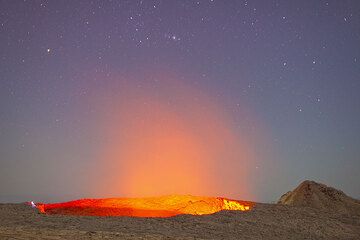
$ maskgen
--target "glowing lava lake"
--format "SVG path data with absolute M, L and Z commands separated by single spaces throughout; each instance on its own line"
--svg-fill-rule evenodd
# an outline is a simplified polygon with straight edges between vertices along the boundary
M 74 215 L 81 216 L 119 216 L 142 217 L 169 217 L 184 214 L 198 215 L 211 214 L 224 210 L 246 211 L 251 209 L 253 205 L 253 202 L 233 200 L 220 197 L 202 197 L 187 195 L 172 195 L 168 196 L 139 198 L 118 198 L 96 199 L 83 199 L 60 203 L 53 203 L 47 204 L 41 203 L 37 203 L 36 206 L 41 213 L 48 214 Z

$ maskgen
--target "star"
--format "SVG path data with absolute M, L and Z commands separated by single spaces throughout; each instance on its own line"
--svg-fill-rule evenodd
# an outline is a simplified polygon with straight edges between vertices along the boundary
M 180 41 L 180 38 L 175 34 L 165 34 L 165 38 L 169 39 L 173 41 Z

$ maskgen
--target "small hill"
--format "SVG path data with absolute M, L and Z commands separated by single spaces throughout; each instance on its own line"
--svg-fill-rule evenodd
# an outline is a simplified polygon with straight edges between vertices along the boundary
M 343 192 L 334 188 L 326 186 L 327 185 L 319 183 L 312 181 L 306 180 L 293 190 L 288 192 L 280 197 L 278 204 L 290 205 L 295 206 L 303 206 L 315 208 L 328 211 L 336 211 L 340 213 L 359 214 L 360 216 L 360 201 L 352 198 L 348 196 Z

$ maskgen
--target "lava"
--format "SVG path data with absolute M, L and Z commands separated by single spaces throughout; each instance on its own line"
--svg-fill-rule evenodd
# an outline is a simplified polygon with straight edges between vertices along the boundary
M 68 202 L 47 204 L 41 203 L 35 204 L 40 212 L 46 214 L 76 215 L 81 216 L 119 216 L 142 217 L 169 217 L 184 214 L 197 215 L 212 214 L 224 210 L 246 211 L 251 209 L 253 205 L 253 202 L 233 200 L 220 197 L 202 197 L 187 195 L 169 195 L 171 196 L 138 198 L 118 198 L 96 199 L 82 199 Z

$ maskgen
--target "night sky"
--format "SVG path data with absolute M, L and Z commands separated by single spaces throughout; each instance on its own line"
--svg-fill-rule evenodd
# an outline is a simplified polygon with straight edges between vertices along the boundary
M 352 196 L 360 199 L 360 1 L 287 1 L 222 1 L 218 0 L 190 1 L 161 0 L 151 1 L 80 1 L 0 0 L 0 201 L 60 201 L 86 197 L 109 197 L 184 194 L 222 196 L 239 199 L 272 202 L 305 179 L 319 181 L 340 189 Z

